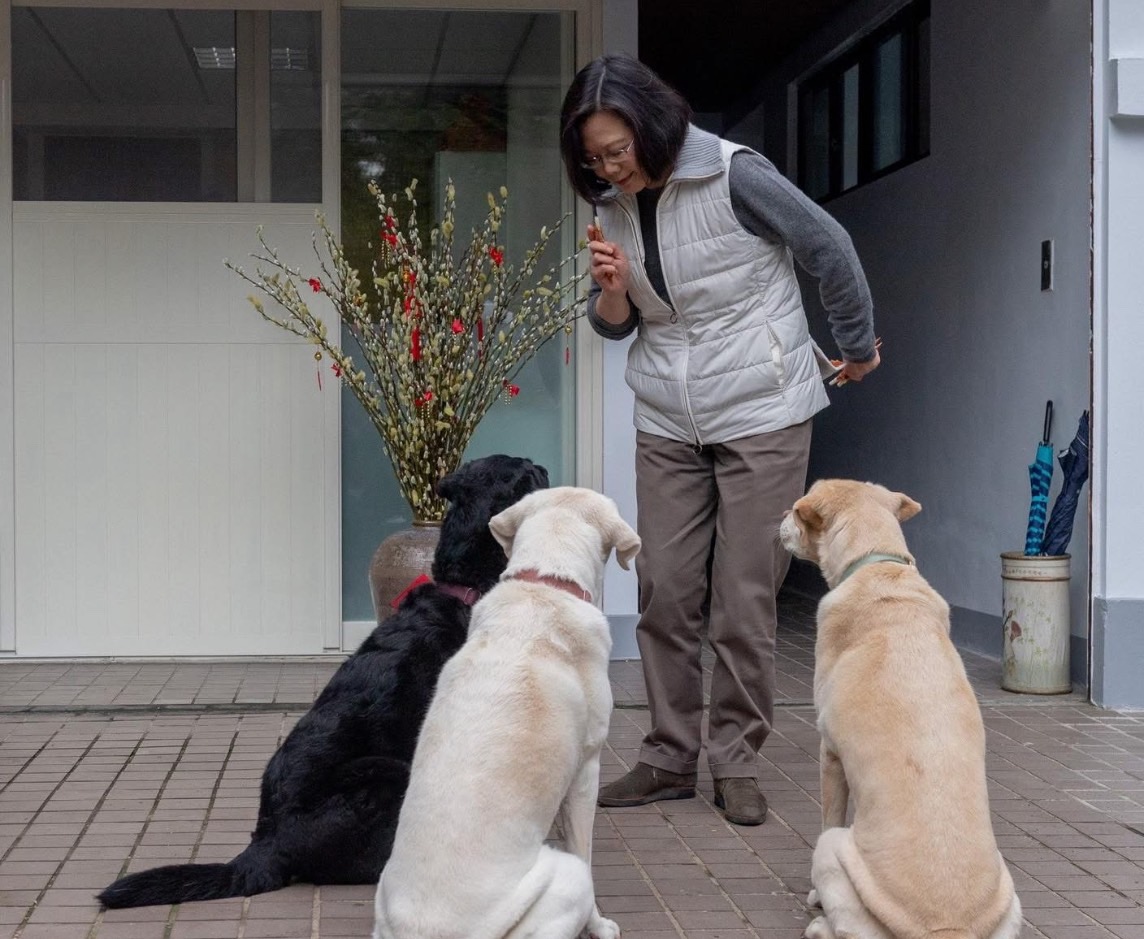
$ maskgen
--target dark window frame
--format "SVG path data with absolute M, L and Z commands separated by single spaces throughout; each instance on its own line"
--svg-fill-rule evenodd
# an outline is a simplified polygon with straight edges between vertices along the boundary
M 930 19 L 930 0 L 914 0 L 843 52 L 800 81 L 797 90 L 796 122 L 798 184 L 820 202 L 826 202 L 894 172 L 929 155 L 929 76 L 921 70 L 929 68 L 929 55 L 922 61 L 920 38 Z M 874 96 L 875 58 L 880 47 L 895 36 L 901 36 L 901 53 L 899 65 L 901 156 L 880 168 L 874 168 L 876 103 Z M 827 187 L 826 192 L 810 192 L 810 142 L 809 99 L 824 90 L 828 92 Z M 858 111 L 857 180 L 852 185 L 844 186 L 844 76 L 854 65 L 858 65 Z

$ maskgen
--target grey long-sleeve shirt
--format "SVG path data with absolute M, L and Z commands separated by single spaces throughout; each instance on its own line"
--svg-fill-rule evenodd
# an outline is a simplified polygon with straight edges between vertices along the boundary
M 819 281 L 819 292 L 835 340 L 842 354 L 850 361 L 867 362 L 875 355 L 871 292 L 850 238 L 839 223 L 783 176 L 771 162 L 757 153 L 741 151 L 731 157 L 728 180 L 733 212 L 744 229 L 758 237 L 787 245 L 798 265 Z M 644 189 L 637 196 L 646 272 L 658 296 L 671 305 L 660 263 L 655 208 L 662 190 Z M 614 325 L 598 317 L 594 308 L 601 289 L 594 281 L 590 289 L 587 316 L 595 331 L 606 338 L 621 339 L 636 330 L 640 312 L 629 302 L 631 314 L 624 323 Z

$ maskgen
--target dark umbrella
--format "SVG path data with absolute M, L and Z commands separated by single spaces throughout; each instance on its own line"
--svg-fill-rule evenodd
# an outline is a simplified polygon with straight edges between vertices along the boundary
M 1078 422 L 1077 433 L 1066 449 L 1057 454 L 1063 474 L 1063 483 L 1052 510 L 1045 532 L 1042 553 L 1046 555 L 1061 555 L 1065 553 L 1072 535 L 1075 514 L 1081 489 L 1089 474 L 1089 417 L 1087 409 Z
M 1046 402 L 1043 436 L 1037 450 L 1035 460 L 1029 467 L 1031 498 L 1024 554 L 1028 556 L 1040 554 L 1043 541 L 1049 491 L 1053 472 L 1053 451 L 1050 440 L 1052 417 L 1052 400 Z

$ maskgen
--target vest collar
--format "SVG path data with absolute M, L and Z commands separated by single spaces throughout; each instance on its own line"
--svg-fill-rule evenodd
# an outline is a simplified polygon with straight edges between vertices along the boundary
M 669 180 L 707 178 L 724 172 L 724 165 L 720 138 L 690 124 L 683 144 L 676 159 L 675 166 Z
M 505 579 L 512 579 L 546 585 L 561 590 L 587 602 L 592 604 L 592 597 L 590 593 L 571 580 L 553 575 L 546 575 L 532 569 L 523 569 L 506 575 Z
M 874 552 L 869 554 L 861 556 L 852 562 L 844 569 L 835 586 L 836 587 L 861 568 L 869 564 L 883 562 L 891 562 L 914 567 L 913 559 L 900 555 Z

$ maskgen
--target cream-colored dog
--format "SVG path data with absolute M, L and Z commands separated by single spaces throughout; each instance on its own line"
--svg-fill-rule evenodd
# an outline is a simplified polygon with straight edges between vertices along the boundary
M 591 873 L 591 847 L 601 748 L 607 736 L 612 702 L 608 671 L 611 642 L 607 620 L 597 607 L 605 563 L 613 547 L 624 569 L 640 549 L 640 538 L 621 518 L 613 501 L 591 490 L 566 487 L 534 492 L 491 519 L 490 528 L 510 559 L 499 584 L 474 606 L 467 642 L 444 667 L 419 738 L 390 859 L 381 876 L 375 897 L 375 939 L 573 939 L 578 936 L 615 939 L 620 929 L 598 912 Z M 543 844 L 556 817 L 560 818 L 566 851 Z
M 905 495 L 877 485 L 846 480 L 817 481 L 786 516 L 781 527 L 782 543 L 796 556 L 817 562 L 830 589 L 818 607 L 814 692 L 821 743 L 820 767 L 823 829 L 813 854 L 811 904 L 824 910 L 806 929 L 807 938 L 912 939 L 1012 939 L 1021 928 L 1021 908 L 991 828 L 985 770 L 985 737 L 980 712 L 960 658 L 950 640 L 949 607 L 921 576 L 906 546 L 899 523 L 920 512 L 920 505 Z M 853 808 L 852 824 L 845 828 L 848 804 Z

